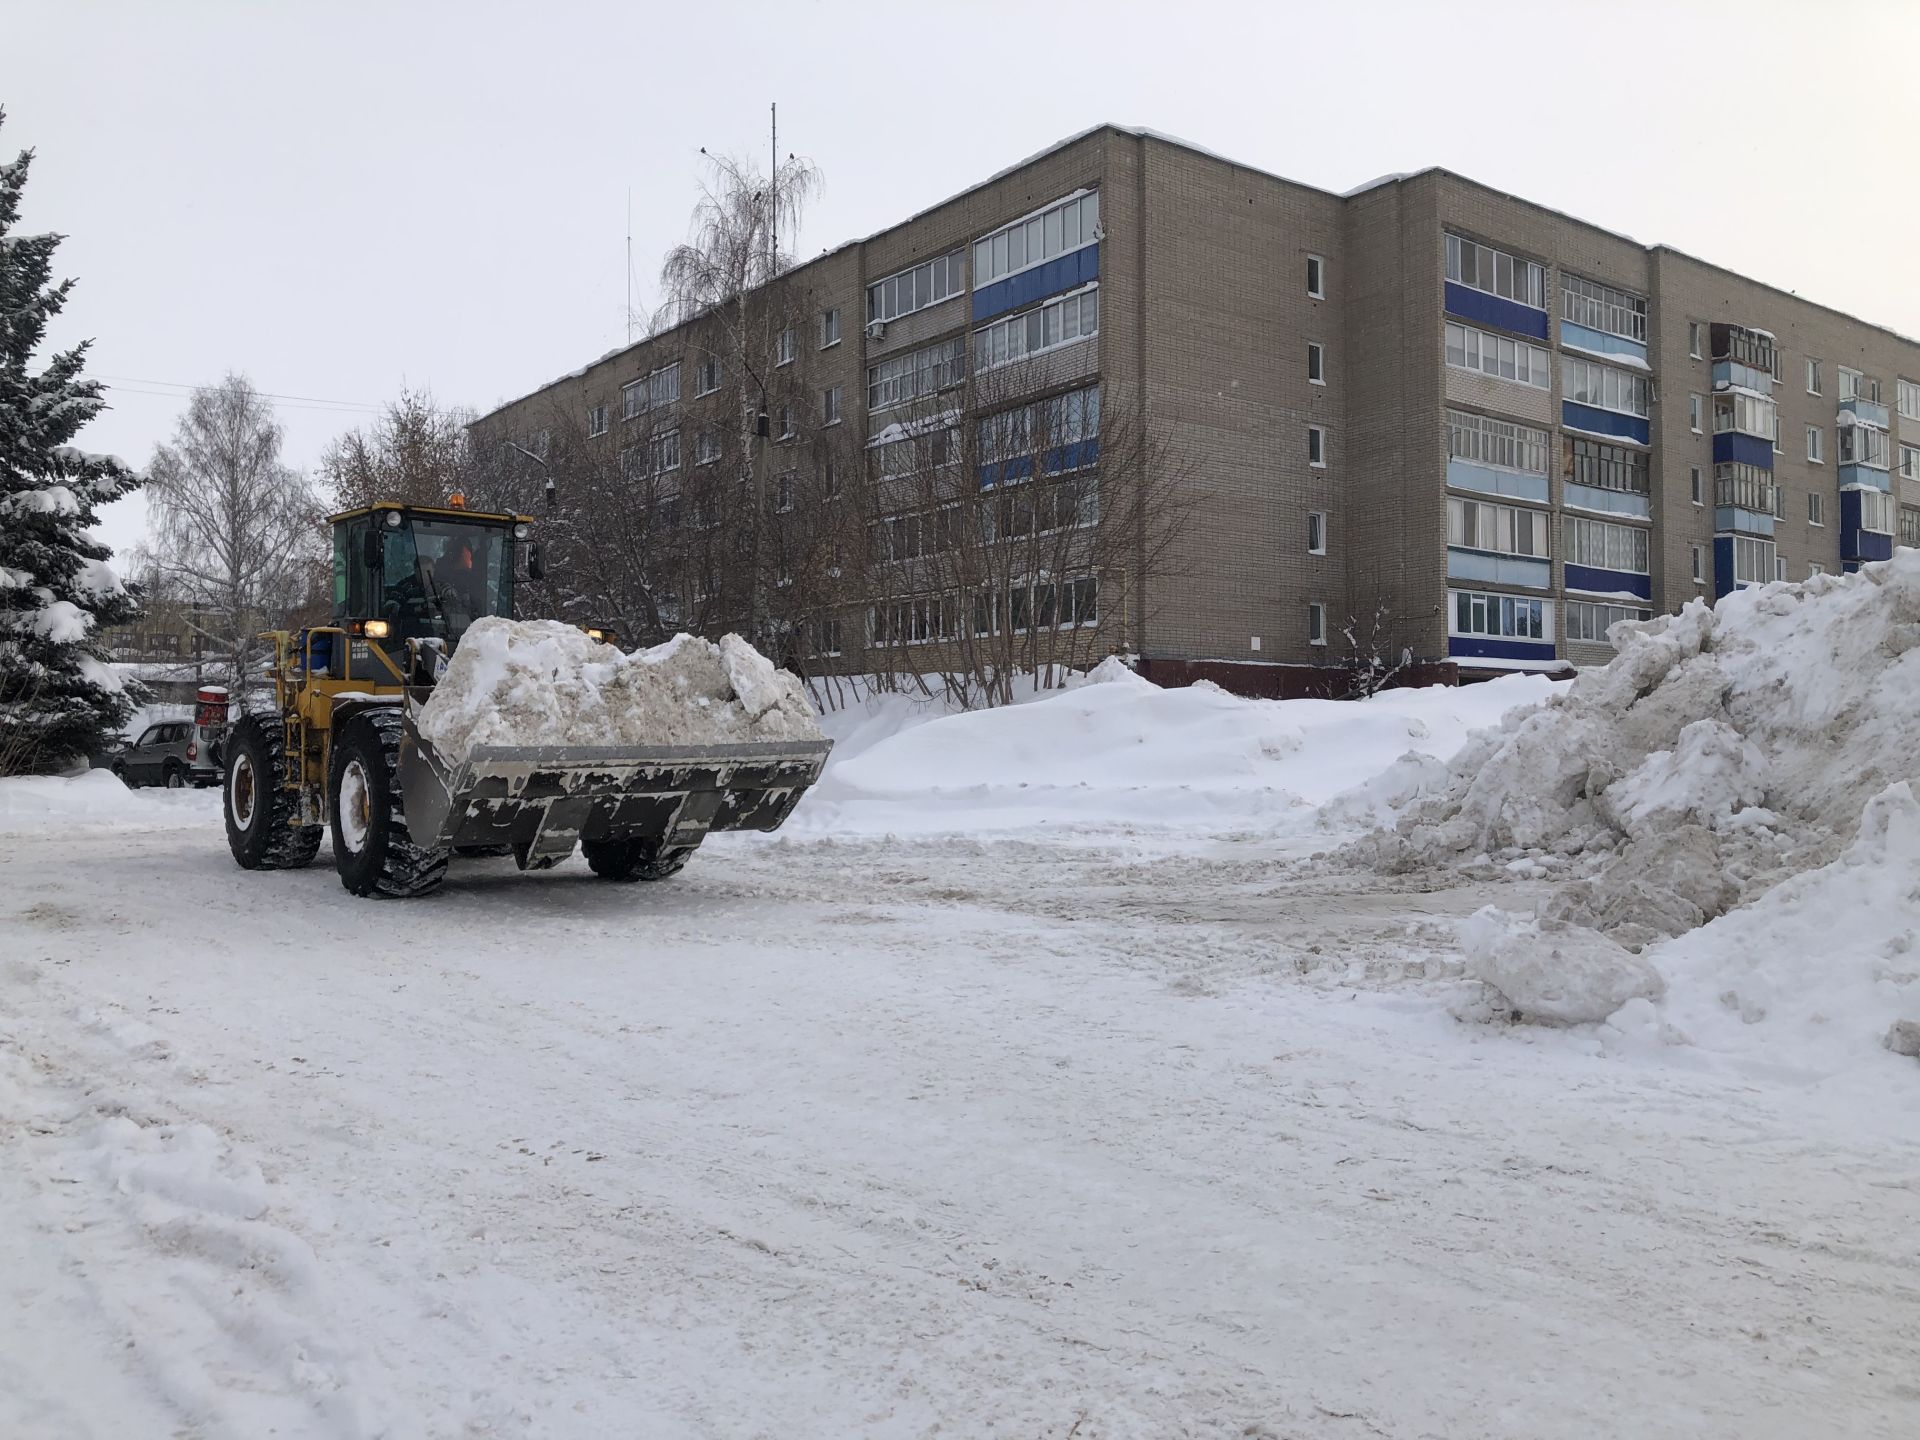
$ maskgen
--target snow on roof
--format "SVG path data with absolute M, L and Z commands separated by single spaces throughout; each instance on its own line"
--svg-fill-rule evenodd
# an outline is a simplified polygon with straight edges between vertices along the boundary
M 1413 178 L 1417 175 L 1427 173 L 1423 170 L 1415 172 L 1391 172 L 1377 177 L 1341 193 L 1341 198 L 1350 199 L 1377 188 Z

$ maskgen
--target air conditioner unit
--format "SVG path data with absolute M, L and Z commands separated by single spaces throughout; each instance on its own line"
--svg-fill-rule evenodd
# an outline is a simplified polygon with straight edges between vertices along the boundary
M 872 320 L 866 327 L 867 338 L 871 340 L 878 340 L 884 338 L 887 327 L 885 320 Z

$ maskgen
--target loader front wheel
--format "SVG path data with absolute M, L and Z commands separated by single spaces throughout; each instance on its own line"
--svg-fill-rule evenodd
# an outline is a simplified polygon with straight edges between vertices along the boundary
M 284 776 L 284 727 L 249 716 L 236 725 L 227 744 L 223 789 L 225 825 L 232 856 L 243 869 L 292 869 L 309 865 L 317 853 L 324 827 L 293 825 L 298 812 L 298 796 L 282 787 Z
M 670 848 L 650 840 L 584 840 L 580 848 L 592 872 L 599 878 L 621 882 L 664 880 L 684 867 L 693 852 L 691 847 Z
M 355 719 L 344 729 L 333 748 L 330 794 L 332 844 L 337 871 L 345 888 L 356 895 L 403 898 L 423 895 L 437 888 L 445 877 L 449 852 L 418 846 L 408 829 L 397 771 L 403 721 L 397 711 L 375 710 Z

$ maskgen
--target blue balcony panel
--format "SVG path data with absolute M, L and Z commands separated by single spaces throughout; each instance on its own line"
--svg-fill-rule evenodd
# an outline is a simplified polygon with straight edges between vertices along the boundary
M 1843 415 L 1850 410 L 1859 422 L 1884 430 L 1890 429 L 1890 413 L 1886 404 L 1857 397 L 1849 400 L 1845 399 L 1838 402 L 1838 413 Z
M 1546 342 L 1549 335 L 1548 313 L 1504 298 L 1449 281 L 1445 285 L 1445 308 L 1449 314 L 1486 326 Z
M 1099 244 L 1089 244 L 974 291 L 972 299 L 972 319 L 977 323 L 1041 300 L 1050 295 L 1073 289 L 1099 279 Z
M 1648 358 L 1647 346 L 1643 343 L 1597 330 L 1563 319 L 1560 326 L 1560 342 L 1563 347 L 1570 347 L 1594 354 L 1637 361 L 1644 366 Z
M 1889 471 L 1858 464 L 1847 464 L 1838 466 L 1838 483 L 1843 488 L 1852 486 L 1873 488 L 1886 492 L 1891 492 L 1891 475 Z
M 1445 482 L 1450 487 L 1547 504 L 1550 497 L 1549 479 L 1544 476 L 1516 472 L 1478 465 L 1456 458 L 1449 458 Z
M 1730 535 L 1716 535 L 1713 544 L 1713 580 L 1716 599 L 1723 598 L 1735 589 L 1734 572 L 1734 538 Z
M 1629 594 L 1650 602 L 1652 598 L 1651 576 L 1567 563 L 1565 567 L 1565 586 L 1569 591 L 1578 590 L 1601 595 Z
M 1858 490 L 1842 490 L 1840 494 L 1840 553 L 1843 559 L 1864 562 L 1891 559 L 1894 538 L 1889 534 L 1865 529 L 1862 525 L 1862 493 Z
M 1770 471 L 1774 468 L 1774 450 L 1769 440 L 1733 431 L 1727 431 L 1713 435 L 1712 458 L 1715 463 L 1745 463 Z
M 1756 512 L 1741 508 L 1722 506 L 1715 509 L 1715 534 L 1740 533 L 1771 538 L 1775 532 L 1775 517 L 1770 513 Z
M 1040 474 L 1051 475 L 1084 468 L 1097 463 L 1099 452 L 1098 436 L 1053 447 L 1039 455 Z M 1028 455 L 983 464 L 978 468 L 981 489 L 989 489 L 1002 482 L 1012 484 L 1030 480 L 1035 472 L 1035 456 Z
M 1448 639 L 1448 655 L 1455 658 L 1483 658 L 1539 662 L 1551 665 L 1555 660 L 1555 647 L 1552 641 L 1511 639 L 1496 637 L 1451 635 Z
M 1614 490 L 1568 482 L 1564 485 L 1563 504 L 1569 507 L 1639 518 L 1650 518 L 1650 497 L 1642 494 Z
M 1625 440 L 1642 445 L 1650 445 L 1650 423 L 1644 419 L 1563 399 L 1562 406 L 1562 426 L 1582 431 Z
M 1473 581 L 1549 590 L 1552 583 L 1551 562 L 1545 559 L 1496 554 L 1488 552 L 1449 547 L 1447 554 L 1447 575 L 1449 579 Z

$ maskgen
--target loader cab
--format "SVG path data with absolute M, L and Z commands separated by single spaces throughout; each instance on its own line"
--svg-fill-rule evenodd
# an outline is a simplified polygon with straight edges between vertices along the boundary
M 525 538 L 530 524 L 525 517 L 412 506 L 380 505 L 333 516 L 333 623 L 351 628 L 354 622 L 383 621 L 392 640 L 437 638 L 453 646 L 476 618 L 513 615 L 516 540 Z

